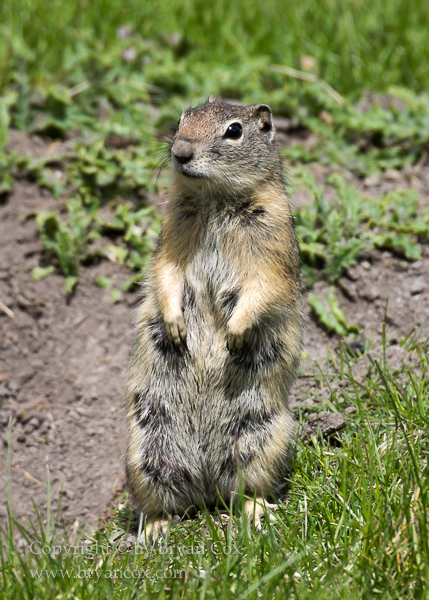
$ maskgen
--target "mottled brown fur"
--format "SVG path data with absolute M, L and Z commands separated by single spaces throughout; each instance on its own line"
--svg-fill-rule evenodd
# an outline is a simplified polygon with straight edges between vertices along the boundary
M 184 111 L 172 148 L 173 178 L 159 244 L 146 281 L 146 295 L 137 312 L 137 331 L 128 378 L 127 403 L 128 437 L 126 464 L 129 485 L 142 511 L 156 516 L 165 511 L 178 515 L 191 506 L 214 505 L 220 495 L 227 504 L 240 488 L 251 495 L 281 494 L 289 466 L 295 426 L 286 401 L 301 355 L 302 329 L 298 243 L 294 231 L 270 109 L 266 106 L 234 106 L 211 97 L 206 105 Z M 224 136 L 231 123 L 240 123 L 243 135 L 237 140 Z

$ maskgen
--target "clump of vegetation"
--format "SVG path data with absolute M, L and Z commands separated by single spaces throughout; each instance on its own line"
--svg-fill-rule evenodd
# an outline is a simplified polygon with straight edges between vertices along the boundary
M 92 216 L 80 209 L 80 205 L 70 200 L 67 204 L 69 219 L 69 225 L 54 213 L 40 212 L 35 219 L 44 247 L 51 254 L 66 277 L 66 290 L 70 293 L 78 280 L 79 262 L 83 262 L 93 257 L 97 252 L 91 252 L 89 245 L 97 236 L 97 232 L 91 229 Z M 40 270 L 35 270 L 32 278 L 40 279 L 42 274 Z M 43 274 L 49 275 L 52 270 L 46 269 Z
M 320 276 L 320 270 L 324 281 L 335 283 L 347 268 L 356 263 L 357 259 L 362 252 L 378 248 L 389 249 L 411 260 L 416 260 L 422 256 L 418 239 L 429 239 L 429 210 L 418 213 L 418 196 L 416 191 L 411 189 L 400 189 L 377 196 L 367 196 L 359 192 L 355 186 L 347 184 L 342 176 L 335 174 L 328 177 L 325 182 L 336 190 L 335 198 L 329 201 L 325 200 L 323 187 L 317 187 L 312 176 L 303 171 L 302 181 L 313 196 L 313 200 L 295 213 L 295 223 L 304 263 L 304 272 L 309 285 Z
M 308 293 L 308 301 L 318 318 L 321 324 L 329 331 L 337 334 L 340 336 L 349 336 L 358 335 L 360 332 L 360 328 L 358 324 L 352 324 L 348 323 L 343 312 L 340 307 L 335 293 L 335 289 L 332 286 L 327 292 L 323 301 L 315 293 Z
M 123 290 L 128 292 L 140 279 L 151 255 L 159 232 L 160 218 L 152 207 L 137 209 L 130 203 L 124 202 L 111 204 L 112 219 L 103 219 L 99 213 L 100 207 L 98 201 L 84 203 L 80 198 L 73 198 L 66 203 L 68 214 L 65 220 L 53 212 L 49 213 L 41 212 L 36 215 L 36 222 L 44 247 L 66 278 L 66 291 L 71 292 L 78 281 L 80 265 L 102 257 L 126 266 L 139 272 L 124 283 Z M 38 279 L 51 273 L 52 269 L 41 270 L 37 267 L 33 272 L 33 278 Z M 117 244 L 107 243 L 97 246 L 94 242 L 103 238 L 105 242 L 113 238 L 117 239 Z

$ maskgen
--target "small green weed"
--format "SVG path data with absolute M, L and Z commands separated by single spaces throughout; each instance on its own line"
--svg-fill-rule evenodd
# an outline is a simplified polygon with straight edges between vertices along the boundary
M 100 234 L 92 227 L 93 219 L 92 215 L 85 211 L 79 199 L 72 199 L 66 203 L 69 219 L 68 223 L 54 213 L 40 212 L 36 217 L 36 224 L 45 249 L 49 252 L 66 277 L 66 291 L 71 293 L 78 280 L 79 264 L 100 255 L 99 250 L 91 248 L 91 244 Z
M 347 321 L 343 312 L 339 307 L 338 300 L 335 294 L 335 290 L 332 286 L 325 295 L 324 301 L 320 299 L 315 293 L 309 293 L 308 298 L 309 303 L 315 312 L 323 326 L 329 331 L 333 332 L 341 336 L 352 336 L 360 333 L 360 327 L 356 324 L 349 324 Z
M 140 272 L 125 282 L 123 290 L 128 291 L 139 281 L 151 255 L 159 232 L 160 220 L 153 208 L 135 209 L 131 203 L 111 203 L 112 220 L 103 219 L 99 213 L 100 205 L 96 199 L 83 201 L 78 196 L 66 201 L 68 214 L 65 220 L 55 213 L 42 212 L 37 214 L 36 221 L 39 233 L 45 249 L 66 278 L 66 290 L 70 293 L 78 281 L 80 265 L 103 257 Z M 47 266 L 46 268 L 32 270 L 33 279 L 39 279 L 50 274 L 54 270 Z M 112 237 L 120 238 L 120 244 L 95 244 L 96 240 L 109 241 Z M 98 286 L 106 287 L 104 279 L 96 282 Z

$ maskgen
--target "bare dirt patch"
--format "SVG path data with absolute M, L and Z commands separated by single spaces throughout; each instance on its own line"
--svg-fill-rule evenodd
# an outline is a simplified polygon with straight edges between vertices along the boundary
M 0 209 L 0 236 L 2 243 L 0 262 L 0 299 L 14 315 L 2 313 L 0 317 L 1 377 L 0 389 L 2 440 L 0 455 L 1 464 L 0 485 L 2 501 L 7 498 L 7 421 L 13 415 L 12 459 L 13 504 L 19 519 L 32 513 L 31 497 L 43 508 L 46 504 L 46 464 L 50 468 L 53 497 L 57 497 L 61 484 L 66 492 L 62 503 L 64 519 L 70 519 L 75 511 L 78 518 L 89 520 L 98 516 L 122 482 L 122 441 L 124 430 L 121 410 L 122 392 L 132 334 L 131 312 L 138 295 L 128 294 L 123 302 L 113 304 L 106 291 L 96 287 L 93 282 L 95 277 L 105 275 L 119 281 L 127 277 L 119 267 L 106 261 L 82 271 L 81 280 L 73 297 L 66 297 L 63 276 L 54 274 L 38 282 L 31 281 L 30 270 L 39 263 L 42 250 L 33 220 L 21 220 L 29 210 L 48 209 L 55 201 L 32 185 L 20 183 L 15 186 L 15 192 Z M 5 515 L 4 504 L 0 510 Z

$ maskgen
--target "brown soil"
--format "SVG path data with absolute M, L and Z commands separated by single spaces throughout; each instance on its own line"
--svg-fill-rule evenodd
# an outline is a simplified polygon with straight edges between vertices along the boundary
M 67 523 L 74 519 L 94 524 L 124 485 L 123 462 L 125 424 L 122 411 L 123 388 L 132 336 L 132 311 L 138 300 L 138 293 L 126 294 L 114 305 L 110 299 L 108 292 L 95 286 L 94 278 L 103 275 L 112 278 L 118 286 L 129 276 L 122 267 L 105 261 L 82 270 L 80 282 L 74 295 L 67 298 L 62 275 L 54 274 L 38 282 L 31 281 L 31 268 L 41 263 L 42 249 L 33 219 L 22 219 L 26 214 L 51 208 L 58 202 L 26 180 L 15 183 L 13 192 L 0 207 L 0 302 L 0 382 L 0 521 L 5 518 L 8 483 L 8 421 L 12 417 L 12 492 L 14 509 L 18 519 L 33 516 L 32 498 L 44 513 L 46 506 L 47 466 L 50 473 L 53 503 L 63 487 L 62 516 Z M 413 327 L 422 325 L 424 333 L 428 331 L 429 303 L 429 246 L 425 246 L 422 260 L 411 264 L 384 252 L 371 252 L 340 281 L 340 299 L 347 318 L 363 325 L 366 340 L 379 342 L 386 304 L 388 300 L 388 335 L 391 339 L 389 353 L 393 360 L 401 336 L 406 335 Z M 429 168 L 425 167 L 407 178 L 401 173 L 388 173 L 384 178 L 360 183 L 370 193 L 378 193 L 397 187 L 414 186 L 419 189 L 422 203 L 429 205 Z M 323 332 L 314 321 L 307 305 L 306 350 L 311 360 L 326 357 L 327 347 L 336 348 L 339 341 Z M 298 380 L 291 395 L 292 405 L 309 405 L 324 398 L 316 390 L 315 380 L 307 377 Z M 12 140 L 19 153 L 43 154 L 49 146 L 43 141 L 16 136 Z M 324 173 L 323 168 L 315 164 L 314 172 L 320 179 Z M 307 199 L 298 193 L 293 200 L 299 205 Z M 312 363 L 306 360 L 302 370 L 312 370 Z

